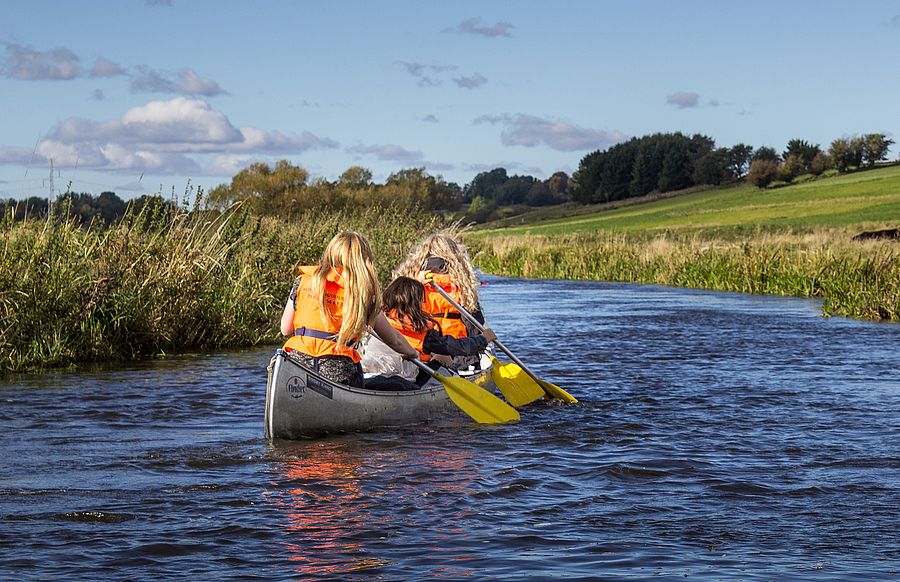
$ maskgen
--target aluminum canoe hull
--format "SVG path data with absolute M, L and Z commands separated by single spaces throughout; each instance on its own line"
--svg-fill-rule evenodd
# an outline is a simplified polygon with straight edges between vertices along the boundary
M 407 391 L 377 391 L 355 388 L 328 380 L 302 365 L 288 353 L 278 349 L 269 363 L 265 410 L 265 435 L 267 439 L 297 439 L 333 434 L 366 431 L 388 427 L 398 427 L 427 422 L 454 420 L 465 422 L 470 420 L 450 399 L 440 383 L 432 379 L 421 390 Z M 489 369 L 465 378 L 488 390 L 494 389 Z

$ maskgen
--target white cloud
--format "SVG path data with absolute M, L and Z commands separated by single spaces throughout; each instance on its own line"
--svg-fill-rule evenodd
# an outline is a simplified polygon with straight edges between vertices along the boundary
M 456 165 L 447 163 L 430 161 L 426 161 L 422 164 L 430 171 L 451 171 L 456 169 Z
M 479 73 L 475 73 L 474 75 L 467 77 L 460 77 L 452 79 L 458 87 L 469 89 L 477 88 L 487 83 L 488 79 L 483 76 Z
M 214 156 L 209 162 L 204 169 L 205 175 L 218 176 L 232 176 L 255 162 L 268 162 L 262 157 L 254 156 L 250 156 L 242 154 L 226 154 Z
M 441 85 L 442 81 L 438 78 L 425 74 L 428 73 L 435 73 L 439 74 L 444 72 L 457 70 L 457 67 L 452 65 L 429 65 L 415 62 L 399 61 L 394 62 L 402 67 L 412 76 L 419 79 L 418 84 L 421 86 L 436 86 Z
M 67 48 L 58 47 L 44 52 L 37 51 L 20 44 L 7 42 L 6 47 L 6 58 L 1 68 L 3 75 L 9 78 L 21 80 L 70 80 L 76 78 L 81 72 L 79 57 Z
M 171 93 L 187 95 L 196 95 L 210 97 L 226 93 L 215 80 L 200 77 L 196 72 L 189 68 L 183 69 L 177 73 L 171 73 L 152 69 L 144 65 L 136 66 L 137 74 L 132 78 L 130 89 L 132 93 Z
M 508 146 L 534 147 L 543 144 L 557 151 L 582 151 L 596 149 L 602 149 L 626 140 L 628 136 L 618 131 L 611 132 L 577 126 L 565 121 L 542 118 L 536 116 L 523 114 L 511 115 L 505 114 L 497 116 L 482 116 L 474 120 L 474 124 L 499 124 L 505 127 L 501 134 L 501 142 Z
M 56 166 L 86 168 L 111 171 L 146 171 L 161 174 L 197 173 L 206 168 L 211 172 L 234 167 L 234 160 L 267 154 L 295 154 L 314 149 L 337 148 L 339 143 L 305 131 L 298 135 L 288 135 L 275 131 L 271 132 L 251 127 L 236 128 L 224 114 L 215 110 L 203 99 L 177 97 L 166 101 L 153 101 L 127 111 L 118 119 L 98 121 L 72 117 L 62 122 L 36 147 L 36 155 L 45 160 L 52 157 Z M 0 163 L 24 163 L 29 153 L 19 149 L 0 149 Z M 195 158 L 196 154 L 221 154 L 208 164 Z
M 112 77 L 126 74 L 126 70 L 117 63 L 102 57 L 98 57 L 95 61 L 95 63 L 89 74 L 90 78 Z
M 679 109 L 692 108 L 697 107 L 699 103 L 699 94 L 695 92 L 683 91 L 677 91 L 668 95 L 667 96 L 666 103 L 678 107 Z
M 28 164 L 32 157 L 32 150 L 25 148 L 18 147 L 0 146 L 0 163 L 5 164 L 18 164 L 23 165 Z
M 506 37 L 512 37 L 511 31 L 515 27 L 510 22 L 500 21 L 491 26 L 485 26 L 481 24 L 481 19 L 477 17 L 473 17 L 465 20 L 455 27 L 447 29 L 444 32 L 455 32 L 459 34 L 467 34 L 489 38 Z
M 381 161 L 391 161 L 407 163 L 418 162 L 422 160 L 425 155 L 419 150 L 414 151 L 405 149 L 398 145 L 392 144 L 384 145 L 357 145 L 346 148 L 347 153 L 356 154 L 362 156 L 372 156 Z

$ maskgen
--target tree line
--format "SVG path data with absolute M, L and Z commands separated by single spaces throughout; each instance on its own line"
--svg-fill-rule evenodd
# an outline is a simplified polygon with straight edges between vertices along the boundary
M 117 223 L 128 213 L 137 215 L 150 208 L 155 212 L 176 212 L 181 206 L 173 199 L 166 199 L 158 194 L 146 194 L 126 202 L 115 193 L 106 190 L 97 196 L 87 193 L 66 192 L 55 199 L 52 204 L 47 198 L 34 196 L 21 200 L 10 199 L 0 200 L 0 216 L 10 218 L 15 221 L 21 221 L 27 219 L 46 219 L 49 213 L 75 221 L 84 226 L 95 224 L 109 225 Z
M 406 168 L 391 174 L 382 185 L 373 181 L 372 171 L 360 166 L 351 166 L 334 181 L 311 176 L 305 168 L 282 159 L 273 166 L 256 162 L 234 175 L 229 182 L 215 186 L 201 202 L 199 194 L 193 208 L 222 209 L 239 202 L 252 213 L 293 219 L 309 211 L 325 212 L 391 206 L 445 214 L 468 221 L 483 222 L 525 209 L 574 201 L 582 204 L 599 203 L 699 186 L 712 186 L 743 180 L 764 188 L 830 172 L 842 173 L 875 165 L 886 158 L 893 141 L 880 132 L 833 140 L 827 150 L 802 139 L 791 139 L 782 153 L 768 146 L 756 148 L 742 143 L 729 147 L 718 147 L 711 137 L 700 134 L 688 136 L 679 132 L 644 135 L 586 155 L 572 176 L 560 171 L 543 180 L 529 175 L 510 175 L 503 166 L 479 173 L 465 187 L 428 173 L 424 168 Z M 189 204 L 149 193 L 127 203 L 113 192 L 106 191 L 95 197 L 88 193 L 67 192 L 54 203 L 54 212 L 62 213 L 84 224 L 117 222 L 127 211 L 139 212 L 146 206 L 174 210 Z M 22 200 L 0 200 L 1 215 L 15 219 L 47 217 L 49 206 L 47 198 L 32 197 Z
M 763 147 L 756 151 L 749 169 L 747 180 L 761 189 L 778 182 L 789 183 L 805 175 L 818 176 L 830 170 L 838 173 L 842 173 L 866 167 L 871 168 L 878 162 L 886 159 L 890 147 L 895 142 L 882 133 L 873 133 L 849 138 L 840 138 L 832 141 L 827 151 L 823 150 L 819 144 L 813 144 L 801 139 L 792 139 L 780 156 L 773 148 Z
M 777 180 L 788 183 L 804 175 L 817 176 L 831 169 L 841 173 L 873 165 L 886 158 L 890 147 L 894 142 L 881 133 L 834 140 L 827 151 L 802 139 L 792 139 L 781 154 L 767 146 L 756 148 L 742 143 L 729 147 L 717 147 L 713 138 L 700 134 L 688 136 L 679 132 L 655 134 L 636 138 L 586 155 L 573 175 L 571 191 L 573 200 L 583 203 L 599 203 L 646 195 L 655 192 L 667 192 L 697 186 L 713 186 L 745 179 L 760 187 L 767 187 Z

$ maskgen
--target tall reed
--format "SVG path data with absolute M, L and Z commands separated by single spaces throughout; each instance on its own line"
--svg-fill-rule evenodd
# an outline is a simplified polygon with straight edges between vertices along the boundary
M 373 243 L 380 275 L 384 280 L 417 238 L 438 226 L 434 218 L 392 208 L 371 209 L 353 213 L 307 214 L 292 222 L 253 216 L 239 207 L 222 213 L 166 211 L 149 207 L 111 227 L 80 228 L 71 220 L 13 222 L 11 215 L 0 220 L 0 372 L 65 365 L 86 361 L 132 358 L 175 351 L 252 345 L 277 340 L 278 319 L 296 273 L 295 265 L 315 262 L 330 238 L 339 230 L 354 229 L 365 233 Z
M 476 263 L 486 272 L 515 277 L 578 279 L 656 284 L 748 293 L 823 298 L 823 314 L 871 319 L 900 321 L 900 245 L 890 241 L 854 242 L 841 232 L 824 231 L 804 234 L 768 234 L 759 231 L 743 240 L 696 235 L 665 234 L 656 236 L 604 233 L 559 236 L 469 237 Z

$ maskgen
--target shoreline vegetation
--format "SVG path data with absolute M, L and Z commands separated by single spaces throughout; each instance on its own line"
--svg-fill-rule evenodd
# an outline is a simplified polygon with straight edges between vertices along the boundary
M 722 291 L 823 299 L 822 310 L 824 316 L 838 315 L 862 319 L 900 321 L 900 244 L 886 240 L 851 241 L 845 232 L 822 230 L 808 233 L 768 233 L 760 231 L 745 239 L 729 239 L 700 234 L 675 234 L 641 235 L 610 232 L 593 234 L 496 236 L 485 238 L 468 239 L 475 261 L 485 272 L 510 277 L 586 280 L 660 285 Z
M 377 251 L 379 277 L 385 281 L 416 239 L 439 227 L 440 219 L 427 213 L 411 213 L 405 208 L 391 206 L 325 213 L 307 212 L 289 221 L 253 214 L 239 203 L 221 212 L 150 205 L 110 226 L 82 226 L 72 217 L 16 221 L 9 215 L 0 220 L 0 373 L 43 369 L 88 362 L 124 360 L 162 355 L 168 352 L 250 346 L 278 340 L 277 320 L 296 274 L 296 265 L 317 261 L 328 240 L 341 229 L 365 231 Z

